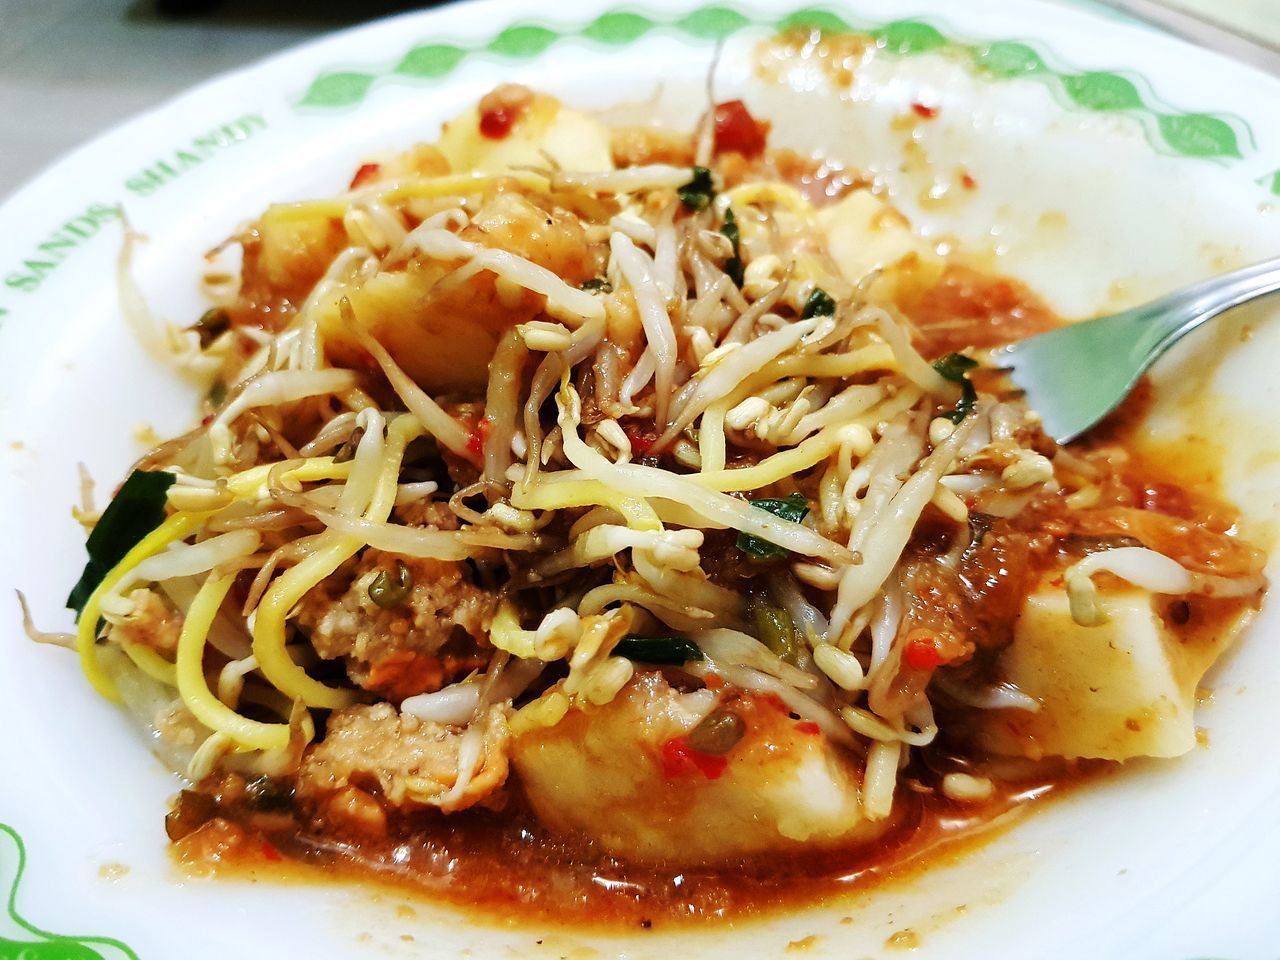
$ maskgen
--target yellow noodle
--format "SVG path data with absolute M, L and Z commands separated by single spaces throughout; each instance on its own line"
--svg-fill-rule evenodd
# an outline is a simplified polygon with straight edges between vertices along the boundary
M 216 697 L 210 689 L 203 671 L 203 656 L 209 629 L 235 579 L 233 575 L 219 577 L 212 572 L 200 589 L 187 612 L 178 643 L 176 673 L 178 690 L 184 704 L 194 717 L 212 730 L 225 736 L 242 749 L 272 750 L 288 747 L 291 729 L 288 723 L 265 723 L 249 719 L 234 711 Z
M 687 479 L 705 488 L 723 492 L 756 490 L 794 476 L 824 460 L 847 442 L 860 457 L 871 449 L 872 439 L 867 431 L 850 430 L 847 426 L 827 428 L 793 448 L 779 452 L 750 467 L 709 471 L 689 475 Z
M 85 676 L 101 695 L 114 702 L 119 702 L 119 695 L 114 684 L 101 668 L 96 653 L 97 627 L 101 614 L 101 602 L 103 597 L 114 589 L 127 574 L 145 560 L 163 550 L 171 543 L 183 539 L 199 527 L 211 513 L 180 512 L 171 516 L 131 549 L 107 575 L 93 592 L 82 609 L 78 622 L 76 647 Z
M 171 686 L 177 686 L 176 671 L 175 665 L 154 650 L 141 644 L 122 642 L 120 646 L 132 662 L 145 674 L 153 679 Z

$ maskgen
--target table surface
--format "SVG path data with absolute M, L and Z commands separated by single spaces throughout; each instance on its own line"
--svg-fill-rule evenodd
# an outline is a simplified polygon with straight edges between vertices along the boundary
M 16 119 L 0 131 L 0 200 L 7 196 L 60 155 L 97 134 L 203 80 L 317 36 L 362 21 L 421 6 L 404 0 L 305 0 L 265 2 L 258 0 L 0 0 L 0 115 Z M 1280 0 L 1161 0 L 1169 5 L 1212 19 L 1280 47 Z M 163 12 L 162 6 L 196 5 L 197 9 L 180 15 Z

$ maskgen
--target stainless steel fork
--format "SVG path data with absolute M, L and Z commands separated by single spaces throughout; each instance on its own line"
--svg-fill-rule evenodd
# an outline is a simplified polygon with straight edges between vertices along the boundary
M 1123 400 L 1149 366 L 1183 336 L 1224 311 L 1280 289 L 1280 257 L 1214 277 L 1130 310 L 1074 324 L 1017 342 L 994 352 L 992 358 L 1026 394 L 1027 404 L 1041 415 L 1045 431 L 1060 443 L 1070 441 L 1097 423 Z

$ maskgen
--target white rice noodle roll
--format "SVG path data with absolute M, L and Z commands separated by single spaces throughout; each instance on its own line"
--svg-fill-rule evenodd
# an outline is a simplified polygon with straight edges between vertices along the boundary
M 1066 569 L 1065 577 L 1072 619 L 1082 626 L 1095 626 L 1107 622 L 1107 617 L 1091 577 L 1098 573 L 1107 572 L 1152 593 L 1170 595 L 1198 594 L 1213 597 L 1238 597 L 1254 594 L 1266 584 L 1262 577 L 1228 578 L 1196 573 L 1188 570 L 1170 558 L 1144 547 L 1120 547 L 1091 554 Z

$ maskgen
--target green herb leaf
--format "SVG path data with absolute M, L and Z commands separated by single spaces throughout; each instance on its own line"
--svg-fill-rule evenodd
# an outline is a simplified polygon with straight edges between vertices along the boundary
M 595 293 L 611 293 L 613 289 L 611 284 L 606 277 L 596 277 L 587 280 L 580 285 L 582 290 Z
M 633 661 L 662 665 L 678 666 L 688 662 L 704 660 L 704 655 L 695 643 L 685 638 L 664 636 L 642 636 L 635 635 L 624 637 L 613 649 L 613 655 L 624 657 Z
M 725 261 L 724 268 L 725 272 L 738 287 L 742 287 L 744 279 L 744 266 L 741 258 L 740 239 L 740 232 L 732 208 L 727 208 L 725 214 L 725 220 L 720 232 L 730 241 L 733 252 L 732 256 Z
M 134 471 L 124 482 L 85 543 L 89 558 L 80 578 L 68 597 L 67 606 L 79 614 L 93 592 L 105 577 L 131 549 L 164 521 L 167 490 L 176 480 L 173 474 L 162 471 Z
M 966 379 L 967 374 L 978 366 L 978 362 L 970 357 L 957 353 L 951 353 L 934 362 L 933 367 L 941 376 L 952 382 L 961 383 Z
M 219 306 L 207 310 L 191 328 L 198 334 L 201 349 L 207 349 L 219 337 L 230 328 L 231 319 L 227 311 Z
M 705 209 L 714 197 L 715 193 L 710 170 L 706 167 L 696 166 L 692 168 L 692 177 L 690 182 L 677 189 L 677 193 L 683 205 L 688 209 L 695 212 Z
M 753 507 L 764 510 L 782 519 L 799 523 L 809 512 L 808 502 L 803 495 L 797 492 L 784 499 L 761 499 L 749 501 Z M 758 560 L 772 559 L 786 556 L 788 551 L 756 536 L 740 532 L 737 537 L 736 546 L 751 557 Z
M 951 353 L 934 362 L 933 367 L 945 380 L 961 384 L 962 397 L 954 409 L 941 415 L 957 425 L 973 410 L 977 400 L 976 389 L 968 377 L 969 372 L 978 367 L 978 361 L 959 353 Z
M 833 298 L 822 288 L 815 287 L 808 298 L 803 309 L 801 319 L 807 319 L 817 316 L 831 316 L 835 314 L 836 304 Z

